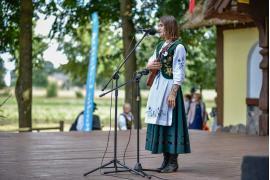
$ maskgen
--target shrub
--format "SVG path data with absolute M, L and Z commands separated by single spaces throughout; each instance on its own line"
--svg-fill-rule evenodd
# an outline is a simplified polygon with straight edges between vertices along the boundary
M 57 97 L 58 91 L 57 84 L 55 83 L 49 83 L 48 87 L 47 88 L 47 97 Z
M 77 91 L 75 92 L 76 98 L 83 98 L 83 95 L 81 91 Z

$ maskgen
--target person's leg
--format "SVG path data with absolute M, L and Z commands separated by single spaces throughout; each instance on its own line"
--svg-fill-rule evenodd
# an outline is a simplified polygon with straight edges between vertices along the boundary
M 158 168 L 159 171 L 163 170 L 167 165 L 169 161 L 169 156 L 170 158 L 169 154 L 170 155 L 169 153 L 163 153 L 163 161 L 160 168 Z
M 161 170 L 161 173 L 169 173 L 177 171 L 178 167 L 178 159 L 177 161 L 178 157 L 178 154 L 169 154 L 169 159 L 168 163 L 165 168 Z

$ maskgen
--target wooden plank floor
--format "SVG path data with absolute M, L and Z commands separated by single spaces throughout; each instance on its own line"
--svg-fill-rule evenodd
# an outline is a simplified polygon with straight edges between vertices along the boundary
M 119 173 L 115 174 L 116 177 L 101 175 L 98 171 L 83 178 L 83 174 L 100 165 L 107 139 L 107 132 L 96 131 L 89 133 L 68 132 L 60 133 L 56 132 L 52 133 L 0 133 L 0 180 L 19 179 L 19 180 L 46 179 L 54 180 L 57 179 L 92 180 L 113 179 L 144 179 L 138 176 L 128 173 Z M 240 179 L 241 175 L 241 163 L 244 155 L 268 155 L 268 137 L 249 136 L 241 135 L 225 134 L 221 133 L 217 134 L 212 134 L 207 132 L 195 131 L 190 131 L 191 147 L 192 153 L 184 155 L 180 155 L 179 159 L 180 169 L 175 173 L 167 174 L 163 174 L 148 172 L 148 174 L 152 174 L 165 179 L 206 180 Z M 160 166 L 162 159 L 161 155 L 153 155 L 144 150 L 145 130 L 140 131 L 141 146 L 140 150 L 141 158 L 141 162 L 144 168 L 156 168 Z M 131 140 L 126 157 L 126 163 L 129 167 L 133 167 L 136 162 L 136 136 L 135 131 L 132 131 Z M 118 159 L 123 162 L 122 157 L 129 135 L 129 131 L 123 131 L 118 133 Z M 104 162 L 109 162 L 113 157 L 113 136 L 111 136 L 111 142 Z M 153 176 L 152 179 L 158 179 Z

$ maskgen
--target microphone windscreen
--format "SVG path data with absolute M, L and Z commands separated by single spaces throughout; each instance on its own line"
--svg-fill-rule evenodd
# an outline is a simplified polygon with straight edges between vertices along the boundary
M 155 35 L 157 32 L 157 30 L 156 30 L 152 28 L 151 30 L 150 28 L 148 34 L 151 35 Z

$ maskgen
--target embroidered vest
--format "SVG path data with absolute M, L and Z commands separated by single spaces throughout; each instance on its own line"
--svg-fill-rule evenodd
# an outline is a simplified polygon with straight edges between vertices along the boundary
M 126 125 L 127 127 L 127 129 L 131 129 L 132 127 L 132 122 L 133 118 L 131 118 L 131 120 L 128 119 L 127 114 L 123 113 L 120 114 L 125 118 Z
M 161 55 L 161 59 L 160 57 L 162 67 L 161 68 L 161 72 L 164 78 L 165 77 L 167 79 L 173 79 L 173 68 L 172 70 L 173 58 L 175 49 L 180 42 L 179 40 L 176 40 L 169 48 L 167 51 L 168 52 L 163 53 L 163 55 Z M 158 57 L 160 49 L 161 49 L 165 41 L 161 41 L 157 46 L 156 51 L 156 58 Z

